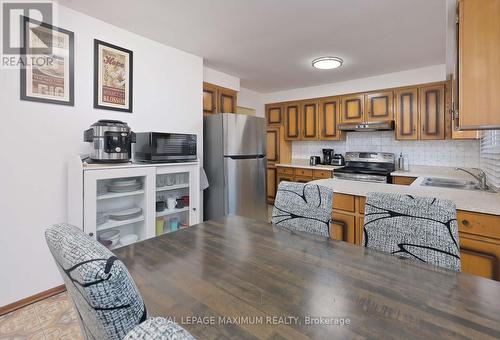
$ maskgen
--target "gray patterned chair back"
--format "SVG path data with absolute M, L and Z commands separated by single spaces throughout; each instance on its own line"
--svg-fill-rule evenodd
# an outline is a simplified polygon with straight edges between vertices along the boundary
M 313 184 L 307 184 L 283 181 L 279 184 L 275 199 L 271 222 L 278 227 L 292 231 L 297 231 L 328 237 L 332 211 L 333 193 L 331 189 Z
M 138 290 L 125 265 L 114 256 L 109 250 L 74 226 L 66 224 L 58 224 L 48 228 L 45 234 L 46 241 L 60 271 L 70 296 L 74 302 L 84 336 L 88 339 L 123 339 L 127 333 L 146 319 L 146 308 Z
M 400 194 L 372 193 L 367 195 L 365 214 L 363 240 L 364 246 L 404 257 L 429 263 L 456 271 L 460 271 L 460 257 L 458 227 L 456 216 L 456 208 L 454 202 L 427 197 L 417 197 Z

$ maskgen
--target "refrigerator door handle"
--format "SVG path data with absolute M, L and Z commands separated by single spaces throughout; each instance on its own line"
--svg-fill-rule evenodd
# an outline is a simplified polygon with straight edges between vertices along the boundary
M 263 158 L 267 156 L 265 155 L 233 155 L 231 156 L 225 156 L 227 157 L 235 160 L 242 159 L 250 159 Z

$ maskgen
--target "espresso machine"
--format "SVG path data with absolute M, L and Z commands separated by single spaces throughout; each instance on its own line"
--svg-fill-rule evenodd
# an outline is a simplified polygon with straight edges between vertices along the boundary
M 334 154 L 334 149 L 322 149 L 323 157 L 323 159 L 322 164 L 326 165 L 330 165 L 332 161 Z

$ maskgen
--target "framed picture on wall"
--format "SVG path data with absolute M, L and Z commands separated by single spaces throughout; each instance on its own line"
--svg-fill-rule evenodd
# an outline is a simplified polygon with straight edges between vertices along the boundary
M 22 17 L 23 29 L 23 46 L 21 50 L 22 59 L 24 64 L 20 69 L 21 81 L 21 88 L 20 99 L 24 100 L 74 106 L 74 33 L 27 17 Z
M 94 40 L 94 108 L 128 112 L 132 112 L 133 66 L 133 52 L 123 48 L 95 39 Z

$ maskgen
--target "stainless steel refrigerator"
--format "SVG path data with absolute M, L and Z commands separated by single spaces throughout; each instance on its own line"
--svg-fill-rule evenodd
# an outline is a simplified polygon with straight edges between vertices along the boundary
M 249 217 L 261 220 L 267 220 L 266 185 L 266 170 L 267 166 L 266 149 L 266 131 L 264 118 L 231 113 L 204 116 L 204 166 L 210 186 L 204 192 L 204 219 L 212 219 L 229 214 Z

